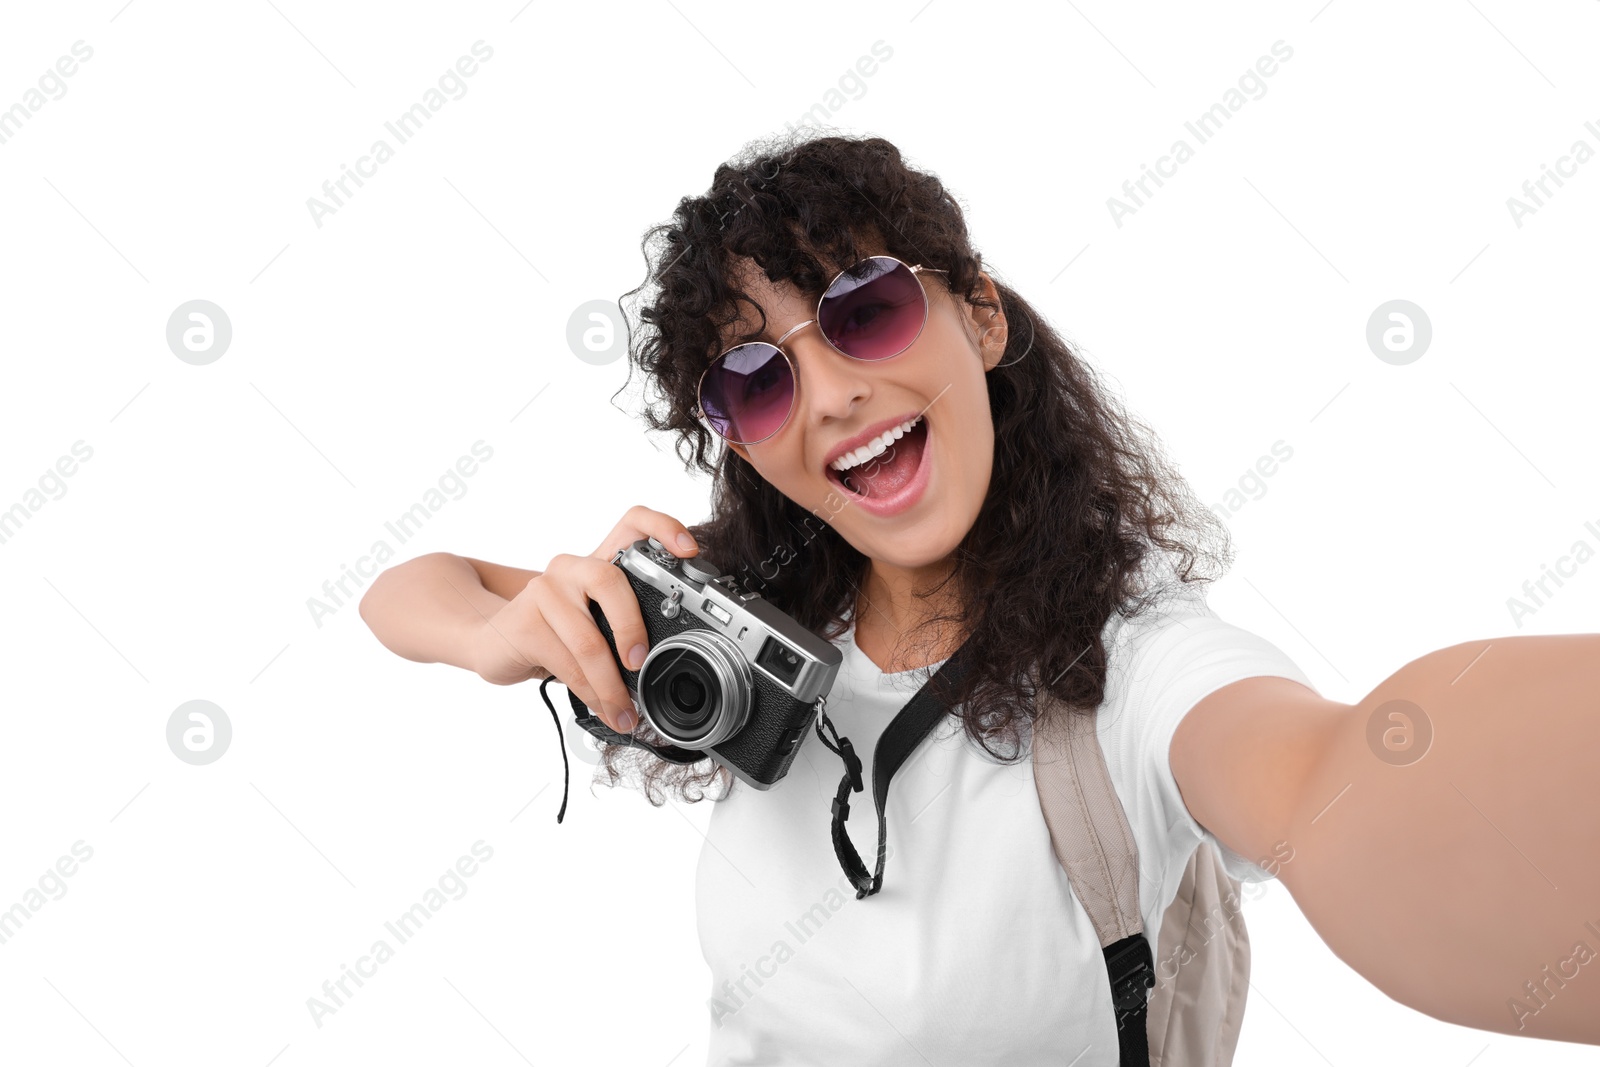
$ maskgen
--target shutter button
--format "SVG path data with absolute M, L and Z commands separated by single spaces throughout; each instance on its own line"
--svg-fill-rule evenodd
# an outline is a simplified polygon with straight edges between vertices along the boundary
M 646 552 L 665 568 L 670 569 L 676 562 L 676 558 L 655 537 L 651 536 L 647 540 Z

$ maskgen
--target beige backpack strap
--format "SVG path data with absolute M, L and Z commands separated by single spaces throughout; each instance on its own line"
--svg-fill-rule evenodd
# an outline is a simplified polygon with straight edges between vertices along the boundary
M 1236 1051 L 1248 989 L 1249 941 L 1241 910 L 1238 881 L 1229 875 L 1217 850 L 1202 840 L 1191 854 L 1176 894 L 1162 917 L 1157 951 L 1148 978 L 1154 985 L 1146 1006 L 1143 986 L 1137 990 L 1150 1067 L 1229 1067 Z M 1146 942 L 1140 910 L 1138 849 L 1105 763 L 1093 715 L 1069 712 L 1046 697 L 1034 726 L 1033 766 L 1040 802 L 1056 855 L 1093 924 L 1103 950 L 1121 940 L 1131 949 Z M 1118 1006 L 1119 1040 L 1130 1036 L 1122 1024 L 1133 1019 L 1131 989 L 1124 987 L 1127 1014 Z M 1123 1064 L 1138 1062 L 1138 1052 L 1123 1044 Z
M 1043 709 L 1035 725 L 1033 759 L 1040 801 L 1056 854 L 1104 946 L 1144 929 L 1139 906 L 1138 849 L 1115 791 L 1095 731 L 1095 716 L 1067 711 L 1057 706 Z
M 1217 851 L 1203 840 L 1194 849 L 1175 897 L 1163 915 L 1159 937 L 1157 984 L 1151 995 L 1147 1025 L 1151 1063 L 1157 1067 L 1226 1067 L 1234 1061 L 1248 990 L 1250 943 L 1242 916 L 1238 881 L 1228 874 Z
M 1096 732 L 1094 714 L 1073 713 L 1046 695 L 1034 724 L 1032 757 L 1040 804 L 1056 855 L 1093 925 L 1106 958 L 1116 1016 L 1123 1067 L 1148 1063 L 1146 990 L 1155 983 L 1152 949 L 1144 933 L 1139 897 L 1138 848 L 1111 780 Z

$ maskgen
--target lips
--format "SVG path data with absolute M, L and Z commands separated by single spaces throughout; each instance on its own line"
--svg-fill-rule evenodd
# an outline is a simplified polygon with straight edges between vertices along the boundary
M 925 417 L 919 417 L 910 431 L 892 442 L 880 453 L 843 472 L 830 467 L 825 468 L 825 475 L 851 502 L 861 504 L 874 514 L 892 514 L 908 506 L 912 499 L 900 500 L 907 490 L 920 490 L 925 483 L 927 452 L 931 430 Z

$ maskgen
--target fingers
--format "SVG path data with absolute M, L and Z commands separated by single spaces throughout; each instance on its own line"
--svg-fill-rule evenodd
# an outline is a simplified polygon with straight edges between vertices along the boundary
M 597 558 L 609 560 L 616 552 L 645 537 L 654 537 L 668 550 L 681 557 L 692 556 L 698 552 L 698 545 L 686 526 L 670 515 L 637 504 L 628 510 L 616 527 L 593 555 Z
M 565 554 L 554 556 L 543 574 L 529 582 L 540 618 L 535 630 L 547 633 L 548 654 L 540 657 L 544 665 L 613 730 L 626 733 L 636 727 L 639 717 L 621 670 L 638 671 L 649 651 L 649 637 L 633 587 L 622 569 L 609 562 L 616 552 L 646 537 L 653 537 L 673 554 L 685 558 L 697 554 L 700 548 L 686 526 L 671 516 L 640 505 L 630 508 L 593 554 L 584 558 Z M 615 654 L 590 611 L 591 600 L 598 606 L 615 642 Z
M 621 568 L 610 564 L 593 561 L 596 567 L 592 581 L 586 586 L 586 595 L 598 604 L 612 632 L 618 656 L 627 669 L 636 672 L 642 666 L 649 649 L 649 638 L 637 597 L 626 575 Z
M 543 630 L 548 636 L 540 643 L 543 650 L 539 652 L 540 669 L 558 680 L 591 709 L 599 709 L 602 703 L 592 690 L 576 659 L 567 648 L 559 635 L 544 618 L 542 613 L 535 605 L 529 624 Z
M 606 639 L 587 610 L 581 610 L 564 598 L 561 602 L 540 606 L 545 622 L 557 636 L 583 680 L 582 684 L 567 683 L 572 690 L 615 731 L 628 732 L 638 723 L 632 700 Z M 568 676 L 557 671 L 564 683 Z

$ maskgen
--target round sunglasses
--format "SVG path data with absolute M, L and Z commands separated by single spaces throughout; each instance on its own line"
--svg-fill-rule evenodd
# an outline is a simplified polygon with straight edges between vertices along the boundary
M 910 266 L 890 255 L 871 256 L 838 273 L 819 299 L 815 317 L 791 328 L 776 343 L 750 342 L 730 347 L 707 367 L 699 380 L 694 417 L 706 419 L 718 434 L 730 442 L 745 445 L 760 443 L 777 433 L 787 422 L 795 407 L 797 372 L 793 358 L 780 346 L 803 327 L 816 323 L 826 341 L 841 354 L 864 361 L 883 361 L 905 352 L 919 338 L 928 318 L 929 301 L 919 276 L 920 272 L 948 273 L 941 269 Z

